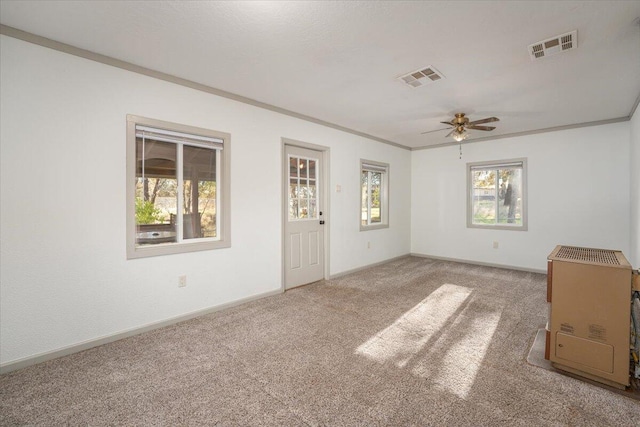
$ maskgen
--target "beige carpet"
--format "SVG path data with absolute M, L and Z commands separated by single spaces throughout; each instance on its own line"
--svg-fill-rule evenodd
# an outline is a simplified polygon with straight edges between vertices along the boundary
M 370 425 L 601 426 L 638 426 L 640 403 L 584 382 L 527 364 L 526 357 L 538 329 L 546 323 L 546 279 L 544 275 L 417 258 L 406 258 L 338 279 L 322 282 L 165 328 L 0 376 L 0 425 L 292 425 Z

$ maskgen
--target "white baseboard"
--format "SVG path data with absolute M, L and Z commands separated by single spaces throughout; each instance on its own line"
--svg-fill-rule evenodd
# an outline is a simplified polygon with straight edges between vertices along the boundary
M 374 263 L 363 266 L 353 269 L 348 270 L 338 273 L 331 275 L 328 279 L 334 279 L 354 273 L 374 267 L 411 256 L 411 254 L 407 254 L 399 256 L 393 258 Z
M 64 356 L 82 351 L 105 344 L 184 321 L 246 303 L 251 301 L 283 293 L 283 289 L 277 289 L 216 306 L 188 313 L 148 324 L 94 339 L 89 340 L 47 352 L 0 364 L 0 374 L 6 373 Z M 371 268 L 411 256 L 426 258 L 499 268 L 545 274 L 545 270 L 532 269 L 453 258 L 435 256 L 426 254 L 411 253 L 331 275 L 328 279 L 334 279 Z
M 282 289 L 276 290 L 267 292 L 251 296 L 220 305 L 191 312 L 160 321 L 151 323 L 94 339 L 89 340 L 47 352 L 41 353 L 1 364 L 0 365 L 0 375 L 50 360 L 75 353 L 122 339 L 181 322 L 243 304 L 248 302 L 283 293 Z
M 453 258 L 443 257 L 426 254 L 415 253 L 411 253 L 410 256 L 433 259 L 438 260 L 455 262 L 475 265 L 491 267 L 520 271 L 529 272 L 534 273 L 547 274 L 547 270 L 533 269 L 522 267 L 499 264 L 488 263 L 470 260 Z

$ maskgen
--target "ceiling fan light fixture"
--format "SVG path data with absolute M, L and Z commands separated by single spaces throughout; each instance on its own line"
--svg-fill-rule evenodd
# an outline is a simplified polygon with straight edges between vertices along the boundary
M 464 130 L 460 131 L 461 130 L 457 130 L 452 136 L 453 138 L 456 142 L 460 142 L 464 140 L 468 137 L 469 134 Z

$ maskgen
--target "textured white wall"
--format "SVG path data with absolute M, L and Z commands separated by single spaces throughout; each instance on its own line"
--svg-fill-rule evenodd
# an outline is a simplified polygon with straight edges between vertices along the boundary
M 330 273 L 334 274 L 410 253 L 410 152 L 315 124 L 65 54 L 0 35 L 0 73 L 2 92 L 0 109 L 1 209 L 0 362 L 4 364 L 202 309 L 275 290 L 281 287 L 281 137 L 288 138 L 331 147 L 331 184 Z M 125 239 L 125 142 L 126 113 L 227 132 L 232 136 L 231 190 L 232 248 L 133 260 L 126 260 Z M 391 228 L 360 233 L 358 221 L 359 196 L 358 171 L 360 157 L 391 164 Z M 177 288 L 177 276 L 187 274 L 187 288 Z M 335 193 L 335 185 L 342 185 L 342 192 Z
M 394 151 L 384 144 L 372 143 L 362 139 L 360 143 L 342 146 L 338 152 L 332 149 L 331 182 L 330 188 L 332 217 L 331 240 L 331 270 L 337 273 L 368 265 L 398 256 L 401 248 L 408 254 L 410 246 L 410 194 L 411 185 L 410 168 L 411 164 L 410 151 Z M 360 179 L 359 170 L 361 158 L 389 163 L 389 228 L 359 232 L 360 206 Z M 336 185 L 341 185 L 341 192 L 336 191 Z M 370 241 L 370 249 L 366 247 Z
M 640 269 L 640 108 L 637 108 L 634 115 L 631 120 L 631 138 L 631 153 L 630 157 L 631 175 L 631 247 L 629 260 L 635 269 Z
M 546 269 L 546 257 L 557 244 L 619 249 L 628 255 L 630 247 L 630 201 L 629 122 L 589 127 L 474 143 L 463 145 L 463 158 L 459 161 L 458 146 L 446 147 L 412 152 L 412 253 L 429 255 L 540 270 Z M 486 230 L 466 227 L 466 163 L 515 158 L 528 157 L 528 231 Z M 492 247 L 494 241 L 500 242 L 498 250 Z

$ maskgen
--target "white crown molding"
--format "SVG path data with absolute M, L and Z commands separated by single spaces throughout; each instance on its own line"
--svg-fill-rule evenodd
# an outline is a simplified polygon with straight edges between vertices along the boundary
M 511 138 L 524 136 L 543 133 L 574 129 L 578 128 L 616 123 L 628 121 L 630 120 L 630 115 L 618 118 L 589 122 L 567 125 L 559 126 L 535 130 L 525 131 L 493 136 L 484 137 L 465 141 L 461 143 L 465 145 L 467 144 L 486 141 L 490 141 L 507 138 Z M 410 150 L 414 151 L 423 150 L 446 147 L 449 146 L 456 146 L 462 144 L 459 142 L 452 141 L 445 143 L 420 147 L 415 147 Z
M 453 141 L 439 144 L 416 147 L 411 147 L 309 116 L 229 92 L 175 76 L 143 67 L 53 40 L 11 27 L 0 23 L 0 34 L 72 55 L 154 78 L 183 86 L 257 107 L 334 129 L 410 151 L 424 150 L 458 145 L 461 143 Z M 632 118 L 640 102 L 640 94 L 634 104 L 628 116 L 611 119 L 566 125 L 547 128 L 472 139 L 464 142 L 465 144 L 551 132 L 627 121 Z
M 378 137 L 322 120 L 239 95 L 165 73 L 157 71 L 93 52 L 17 29 L 0 23 L 0 34 L 72 55 L 136 73 L 183 86 L 257 107 L 334 129 L 410 151 L 410 147 Z

